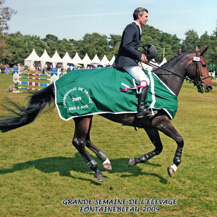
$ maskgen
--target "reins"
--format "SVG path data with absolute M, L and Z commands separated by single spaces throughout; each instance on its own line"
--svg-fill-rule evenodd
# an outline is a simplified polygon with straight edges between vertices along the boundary
M 149 62 L 146 62 L 148 63 L 144 63 L 152 67 L 155 67 L 163 70 L 171 73 L 178 76 L 183 78 L 186 79 L 186 77 L 178 74 L 170 70 L 164 68 L 153 63 Z M 141 64 L 143 68 L 144 71 L 144 68 L 142 64 Z
M 192 58 L 194 59 L 192 60 L 196 62 L 196 80 L 194 80 L 188 77 L 181 75 L 178 74 L 170 70 L 164 68 L 153 63 L 149 62 L 145 63 L 148 65 L 152 67 L 156 67 L 157 69 L 161 69 L 165 71 L 169 72 L 175 75 L 183 78 L 194 83 L 195 86 L 201 86 L 201 82 L 206 79 L 210 77 L 211 76 L 209 76 L 202 78 L 200 76 L 198 62 L 200 61 L 200 57 L 198 57 L 198 51 L 196 51 L 196 57 Z M 143 69 L 144 71 L 144 68 L 142 64 L 141 64 Z M 193 65 L 192 63 L 191 68 Z

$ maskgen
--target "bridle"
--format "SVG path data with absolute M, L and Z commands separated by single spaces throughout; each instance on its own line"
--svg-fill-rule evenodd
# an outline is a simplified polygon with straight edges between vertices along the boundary
M 210 76 L 205 77 L 201 78 L 199 70 L 199 62 L 201 61 L 201 57 L 203 57 L 203 54 L 202 56 L 198 56 L 198 51 L 196 51 L 196 55 L 197 56 L 193 57 L 193 61 L 196 62 L 196 80 L 192 80 L 192 82 L 193 82 L 195 86 L 197 86 L 198 89 L 203 87 L 202 82 L 204 80 L 210 78 Z

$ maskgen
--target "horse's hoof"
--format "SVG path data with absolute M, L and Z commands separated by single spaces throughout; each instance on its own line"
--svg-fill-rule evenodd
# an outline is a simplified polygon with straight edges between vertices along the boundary
M 136 157 L 135 159 L 134 157 L 130 159 L 128 165 L 128 167 L 134 166 L 136 163 Z
M 97 180 L 98 181 L 103 182 L 104 181 L 103 176 L 103 175 L 99 173 L 95 173 L 94 176 Z
M 110 163 L 105 163 L 103 164 L 102 164 L 104 168 L 108 170 L 112 170 L 112 167 Z
M 171 165 L 167 168 L 169 176 L 172 177 L 175 172 L 175 171 Z

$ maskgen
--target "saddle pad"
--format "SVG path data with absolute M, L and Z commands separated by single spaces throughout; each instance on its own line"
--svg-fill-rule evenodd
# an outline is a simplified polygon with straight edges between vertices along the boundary
M 64 120 L 68 120 L 72 118 L 89 115 L 111 113 L 115 114 L 128 113 L 136 113 L 137 111 L 138 97 L 135 89 L 130 89 L 126 92 L 122 92 L 121 89 L 123 89 L 127 86 L 131 87 L 135 85 L 131 76 L 127 73 L 116 69 L 112 67 L 108 67 L 110 68 L 74 70 L 66 74 L 55 82 L 55 101 L 60 117 Z M 146 107 L 157 109 L 164 109 L 169 114 L 170 118 L 174 118 L 177 108 L 177 98 L 160 80 L 155 74 L 149 71 L 144 71 L 150 79 L 152 84 L 149 87 L 146 103 Z

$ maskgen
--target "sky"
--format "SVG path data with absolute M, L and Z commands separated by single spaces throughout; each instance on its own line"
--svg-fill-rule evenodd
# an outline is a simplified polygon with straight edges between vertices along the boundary
M 35 35 L 41 38 L 45 38 L 47 34 L 52 34 L 58 37 L 60 40 L 64 38 L 68 40 L 70 39 L 81 40 L 86 33 L 91 34 L 95 32 L 104 35 L 108 36 L 111 34 L 121 35 L 125 26 L 133 21 L 132 14 L 137 7 L 143 7 L 149 10 L 149 19 L 147 24 L 164 32 L 174 35 L 183 40 L 185 39 L 185 33 L 189 30 L 194 30 L 200 36 L 206 32 L 210 35 L 212 35 L 217 25 L 217 0 L 152 0 L 6 0 L 5 5 L 17 11 L 17 14 L 13 16 L 9 23 L 9 33 L 14 33 L 19 31 L 24 35 Z

